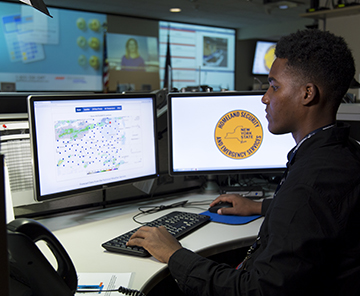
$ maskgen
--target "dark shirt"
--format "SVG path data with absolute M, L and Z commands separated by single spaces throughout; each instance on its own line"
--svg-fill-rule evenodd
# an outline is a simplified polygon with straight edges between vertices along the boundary
M 134 58 L 126 58 L 126 56 L 123 56 L 122 59 L 121 66 L 121 70 L 132 71 L 145 71 L 145 63 L 143 58 L 139 56 L 140 57 Z
M 336 126 L 329 129 L 321 131 L 302 143 L 295 156 L 291 161 L 286 179 L 273 200 L 264 202 L 263 209 L 266 213 L 264 221 L 259 232 L 260 245 L 239 271 L 224 264 L 218 264 L 185 249 L 180 249 L 170 258 L 169 269 L 182 291 L 189 295 L 274 295 L 279 296 L 308 295 L 360 295 L 360 144 L 348 138 L 349 128 Z

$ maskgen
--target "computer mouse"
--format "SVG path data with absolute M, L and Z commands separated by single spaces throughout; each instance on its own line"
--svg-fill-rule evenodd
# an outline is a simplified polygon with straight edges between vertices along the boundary
M 218 209 L 222 208 L 226 208 L 233 207 L 232 203 L 228 202 L 220 202 L 207 210 L 209 210 L 209 212 L 213 213 L 217 213 Z

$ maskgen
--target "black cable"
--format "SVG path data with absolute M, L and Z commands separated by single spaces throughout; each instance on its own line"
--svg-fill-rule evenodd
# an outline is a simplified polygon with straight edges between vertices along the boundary
M 168 205 L 163 205 L 151 207 L 139 207 L 138 210 L 141 211 L 132 217 L 133 221 L 139 224 L 144 225 L 148 223 L 150 221 L 146 222 L 141 222 L 135 219 L 137 217 L 144 214 L 150 214 L 158 212 L 165 209 L 173 208 L 177 207 L 192 208 L 197 208 L 201 210 L 206 211 L 208 208 L 208 205 L 214 200 L 212 198 L 211 200 L 195 201 L 190 202 L 186 201 L 188 200 L 175 203 Z M 201 205 L 206 205 L 207 207 L 205 208 L 200 207 L 198 206 L 203 206 Z M 144 210 L 143 208 L 149 208 L 148 210 Z
M 136 220 L 136 216 L 137 217 L 143 214 L 148 214 L 155 213 L 161 210 L 159 206 L 155 206 L 157 207 L 152 207 L 148 210 L 144 211 L 144 210 L 141 209 L 143 208 L 138 208 L 140 212 L 134 216 L 132 217 L 133 221 L 139 224 L 142 224 L 143 225 L 147 223 L 148 222 L 141 222 Z
M 199 209 L 203 211 L 207 211 L 209 207 L 209 204 L 215 199 L 213 199 L 209 200 L 198 201 L 188 202 L 185 206 L 184 204 L 184 208 L 195 208 Z M 201 207 L 201 206 L 205 206 L 206 207 Z
M 146 207 L 151 209 L 147 210 L 143 210 L 141 209 L 145 207 L 140 207 L 137 209 L 141 212 L 137 214 L 132 218 L 134 222 L 135 222 L 142 225 L 146 224 L 146 222 L 144 223 L 137 221 L 138 220 L 134 219 L 140 215 L 144 214 L 148 214 L 155 213 L 163 209 L 162 206 L 157 206 L 153 207 Z M 158 184 L 152 192 L 151 191 L 150 199 L 152 199 L 156 190 L 166 182 L 164 180 L 162 183 Z
M 78 293 L 96 293 L 113 292 L 117 292 L 121 293 L 125 295 L 136 296 L 146 296 L 143 292 L 136 290 L 122 287 L 121 285 L 118 289 L 102 290 L 98 289 L 80 290 L 75 291 Z
M 188 201 L 186 200 L 184 201 L 183 201 L 175 203 L 168 205 L 163 205 L 152 207 L 151 206 L 149 210 L 143 210 L 144 207 L 140 207 L 137 209 L 141 212 L 132 217 L 133 221 L 139 224 L 143 225 L 149 222 L 140 222 L 136 220 L 136 217 L 143 214 L 150 214 L 158 212 L 166 209 L 178 207 L 183 207 Z

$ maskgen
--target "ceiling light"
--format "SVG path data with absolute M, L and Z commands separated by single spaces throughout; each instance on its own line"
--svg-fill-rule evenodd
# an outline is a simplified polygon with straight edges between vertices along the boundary
M 172 8 L 171 7 L 170 12 L 175 13 L 181 12 L 181 8 Z
M 286 9 L 293 8 L 297 7 L 302 4 L 302 3 L 294 1 L 280 1 L 275 4 L 277 5 L 279 9 Z
M 277 9 L 282 9 L 282 10 L 294 8 L 304 4 L 303 2 L 299 2 L 295 0 L 264 0 L 264 4 L 265 10 L 268 14 L 270 14 L 272 10 Z
M 288 5 L 284 4 L 283 5 L 279 5 L 278 8 L 281 9 L 287 9 L 290 7 Z

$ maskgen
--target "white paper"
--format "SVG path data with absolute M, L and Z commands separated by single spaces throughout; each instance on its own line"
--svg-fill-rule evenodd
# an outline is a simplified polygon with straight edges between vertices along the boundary
M 19 37 L 21 42 L 28 43 L 53 44 L 59 44 L 59 37 L 60 33 L 59 24 L 59 10 L 53 8 L 51 11 L 53 18 L 50 18 L 46 15 L 40 11 L 36 10 L 29 6 L 22 6 L 21 11 L 22 25 L 19 26 Z
M 86 293 L 86 294 L 79 292 L 74 295 L 99 295 L 99 292 L 105 290 L 117 290 L 121 286 L 125 288 L 128 288 L 130 281 L 132 273 L 78 273 L 78 290 L 98 290 L 93 293 Z M 125 295 L 116 291 L 114 292 L 107 292 L 101 295 L 111 296 L 109 295 Z

